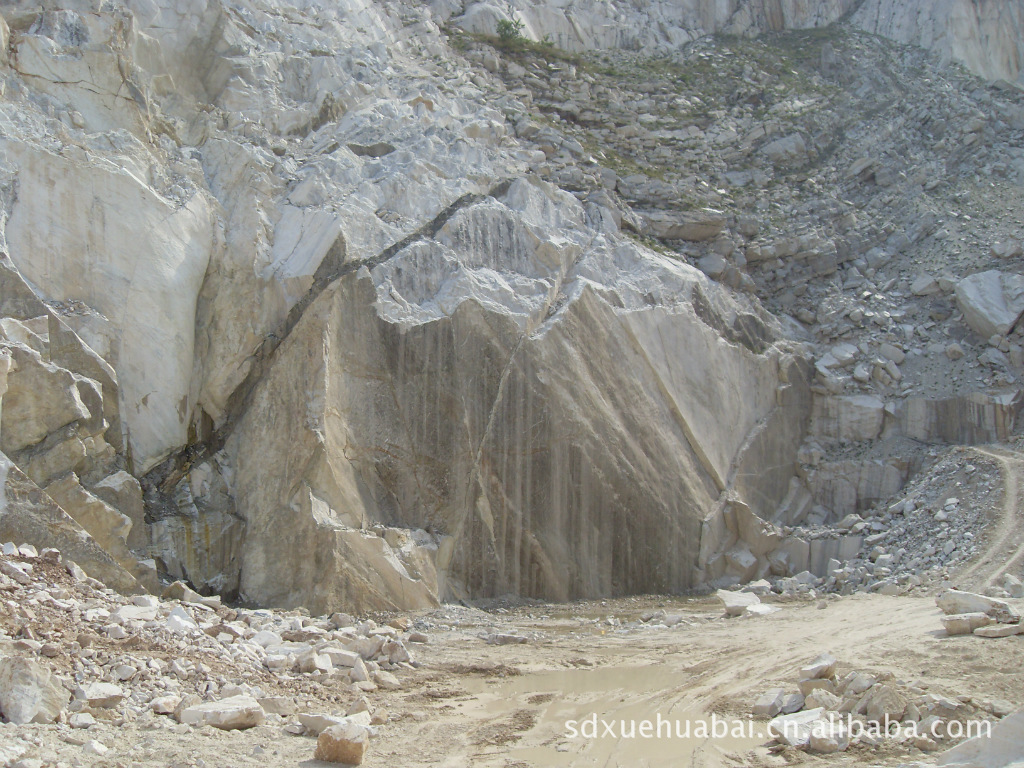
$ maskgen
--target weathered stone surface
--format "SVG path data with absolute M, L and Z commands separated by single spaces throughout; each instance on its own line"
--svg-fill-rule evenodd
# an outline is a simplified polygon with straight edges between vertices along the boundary
M 975 392 L 957 397 L 934 399 L 910 397 L 897 404 L 894 411 L 895 434 L 901 434 L 914 439 L 928 442 L 941 441 L 950 443 L 977 444 L 1005 441 L 1013 434 L 1023 399 L 1021 391 L 1006 393 Z
M 851 514 L 861 512 L 891 497 L 903 488 L 911 474 L 909 463 L 899 458 L 891 458 L 886 460 L 875 459 L 862 461 L 852 460 L 829 462 L 822 462 L 807 474 L 806 485 L 812 495 L 812 501 L 832 511 L 833 515 L 842 519 Z M 812 571 L 821 575 L 817 552 L 812 552 Z M 833 546 L 844 549 L 837 540 L 834 546 L 822 541 L 818 546 L 823 548 Z M 834 552 L 826 557 L 835 556 Z
M 43 360 L 38 352 L 19 345 L 8 347 L 13 366 L 7 377 L 7 390 L 3 397 L 3 408 L 0 412 L 0 447 L 5 453 L 12 454 L 41 441 L 49 434 L 68 424 L 91 417 L 89 411 L 82 401 L 77 382 L 70 372 Z
M 884 402 L 877 397 L 866 395 L 853 395 L 841 397 L 818 396 L 814 398 L 811 432 L 821 440 L 836 441 L 853 441 L 874 439 L 880 436 L 884 420 Z
M 996 334 L 1005 336 L 1024 312 L 1024 276 L 991 270 L 972 275 L 958 282 L 955 288 L 957 303 L 964 315 L 965 322 L 985 340 Z
M 0 712 L 7 721 L 20 725 L 27 723 L 53 723 L 69 700 L 68 694 L 53 676 L 50 670 L 29 659 L 18 657 L 0 657 Z
M 346 722 L 326 728 L 318 737 L 315 755 L 315 759 L 329 762 L 356 765 L 361 764 L 368 746 L 372 731 L 369 727 L 353 722 L 346 718 Z
M 993 622 L 993 619 L 984 612 L 976 612 L 972 613 L 946 615 L 941 617 L 942 624 L 948 635 L 952 636 L 970 634 L 976 629 L 981 627 L 985 627 Z
M 713 239 L 722 232 L 726 224 L 726 218 L 722 212 L 707 209 L 697 212 L 681 213 L 673 216 L 661 213 L 647 215 L 647 222 L 653 235 L 659 238 L 668 240 L 705 241 Z
M 723 602 L 727 616 L 739 616 L 744 614 L 749 607 L 759 605 L 760 601 L 757 595 L 749 592 L 737 592 L 721 589 L 716 592 L 718 598 Z
M 77 476 L 72 473 L 49 485 L 45 489 L 48 495 L 55 501 L 92 535 L 105 550 L 113 554 L 115 548 L 120 549 L 130 556 L 126 551 L 126 540 L 133 524 L 131 520 L 116 509 L 90 493 L 82 487 Z
M 1019 4 L 1008 2 L 975 3 L 970 0 L 940 0 L 936 2 L 906 2 L 902 0 L 869 0 L 861 5 L 853 17 L 853 23 L 871 33 L 885 36 L 900 42 L 925 46 L 942 55 L 954 58 L 982 77 L 993 79 L 1002 78 L 1013 81 L 1019 78 L 1024 57 L 1024 44 L 1016 33 L 1024 23 L 1024 13 Z
M 125 542 L 130 549 L 134 550 L 146 547 L 150 543 L 145 520 L 145 509 L 141 487 L 137 479 L 127 472 L 119 471 L 97 482 L 90 490 L 93 494 L 121 514 L 128 518 L 131 523 Z
M 2 454 L 0 454 L 0 484 L 5 489 L 0 499 L 0 540 L 16 539 L 30 543 L 40 549 L 51 547 L 59 550 L 66 559 L 74 561 L 90 575 L 114 589 L 127 593 L 143 591 L 138 581 L 91 537 L 87 531 L 54 502 Z
M 9 28 L 3 16 L 0 16 L 0 65 L 6 64 L 8 59 L 9 35 Z
M 866 31 L 902 42 L 933 48 L 939 54 L 957 59 L 982 77 L 1017 80 L 1022 56 L 1021 43 L 1012 31 L 1021 27 L 1019 9 L 1010 2 L 992 2 L 978 8 L 967 0 L 944 0 L 938 3 L 891 0 L 816 2 L 792 0 L 736 6 L 700 0 L 688 0 L 682 3 L 656 2 L 638 8 L 617 3 L 574 2 L 571 6 L 551 7 L 543 4 L 517 3 L 518 16 L 526 23 L 525 33 L 534 40 L 549 39 L 559 47 L 575 51 L 597 48 L 625 48 L 631 50 L 666 51 L 699 34 L 721 32 L 738 35 L 826 26 L 854 10 L 853 23 Z M 498 21 L 508 16 L 504 6 L 491 2 L 478 2 L 467 5 L 461 15 L 452 20 L 468 31 L 493 35 Z
M 995 240 L 1017 235 L 1005 221 L 972 233 L 976 212 L 941 224 L 935 188 L 975 174 L 1011 185 L 1021 163 L 1001 150 L 1024 119 L 1009 82 L 986 89 L 912 50 L 892 60 L 892 46 L 860 36 L 850 57 L 848 24 L 779 77 L 743 46 L 705 36 L 820 26 L 879 2 L 592 2 L 500 8 L 489 2 L 279 8 L 263 0 L 197 11 L 159 1 L 17 11 L 11 62 L 0 79 L 0 325 L 4 345 L 27 351 L 74 383 L 85 413 L 48 420 L 11 459 L 37 484 L 59 495 L 68 471 L 78 476 L 60 502 L 78 509 L 86 492 L 133 520 L 126 538 L 92 526 L 107 550 L 148 548 L 160 571 L 231 598 L 320 609 L 420 607 L 445 599 L 516 593 L 553 599 L 683 589 L 814 570 L 781 590 L 864 589 L 872 565 L 832 566 L 853 540 L 784 533 L 770 524 L 796 471 L 803 482 L 778 524 L 827 523 L 884 499 L 916 466 L 842 443 L 883 438 L 1012 435 L 1018 400 L 1008 393 L 1022 358 L 1019 335 L 981 340 L 956 330 L 950 273 L 907 286 L 907 277 L 967 242 L 955 264 L 967 274 Z M 679 63 L 708 73 L 707 88 L 653 70 L 644 83 L 561 62 L 539 69 L 473 39 L 456 54 L 437 27 L 449 21 L 492 35 L 496 20 L 519 12 L 531 34 L 575 50 L 612 45 L 650 56 L 701 38 Z M 990 9 L 914 1 L 915 24 L 977 41 Z M 871 395 L 871 407 L 816 412 L 814 460 L 794 465 L 795 448 L 806 438 L 811 387 L 819 396 Z M 907 123 L 892 115 L 875 78 L 885 60 L 909 83 L 926 71 Z M 953 337 L 963 355 L 933 401 L 916 402 Z M 899 568 L 895 552 L 874 555 L 878 590 L 903 589 Z M 840 189 L 831 168 L 782 169 L 819 154 L 850 169 Z M 295 629 L 265 659 L 277 671 L 295 663 Z M 906 9 L 884 4 L 873 32 L 909 22 Z M 850 104 L 880 117 L 845 133 Z M 722 90 L 723 74 L 742 59 L 744 86 Z M 103 631 L 119 638 L 134 630 L 126 617 Z M 653 232 L 672 241 L 649 250 L 641 241 Z M 185 641 L 194 628 L 180 616 L 171 623 Z M 1002 34 L 985 37 L 1000 57 L 1007 51 Z M 940 33 L 927 43 L 959 57 Z M 402 646 L 391 646 L 391 663 L 408 663 Z M 558 119 L 529 120 L 537 106 Z
M 222 730 L 240 730 L 255 727 L 262 724 L 265 719 L 265 713 L 257 700 L 249 696 L 239 695 L 215 701 L 202 703 L 185 708 L 180 715 L 180 722 L 192 725 L 204 724 Z
M 937 606 L 947 615 L 978 613 L 986 614 L 999 623 L 1020 623 L 1021 615 L 1005 601 L 977 594 L 949 589 L 936 596 L 935 601 Z
M 774 164 L 785 166 L 799 166 L 805 164 L 809 158 L 808 149 L 803 137 L 797 133 L 767 143 L 762 149 L 766 157 Z
M 101 311 L 109 324 L 109 343 L 122 351 L 118 371 L 131 450 L 137 471 L 144 471 L 187 439 L 189 386 L 192 373 L 196 298 L 212 251 L 213 223 L 206 198 L 199 194 L 178 209 L 126 169 L 53 154 L 8 138 L 0 144 L 20 168 L 19 194 L 5 229 L 10 256 L 24 276 L 54 299 L 83 301 Z M 137 247 L 142 241 L 150 244 L 143 252 Z
M 961 766 L 965 768 L 1010 768 L 1024 761 L 1024 748 L 1020 736 L 1024 729 L 1024 711 L 1019 711 L 1006 717 L 994 724 L 990 735 L 984 735 L 971 738 L 944 752 L 938 757 L 937 766 Z
M 506 194 L 459 210 L 439 230 L 435 241 L 411 246 L 380 267 L 338 280 L 315 300 L 283 343 L 226 446 L 237 470 L 231 482 L 247 526 L 241 593 L 255 600 L 325 610 L 340 606 L 428 605 L 442 595 L 521 593 L 556 599 L 618 591 L 675 590 L 693 582 L 702 522 L 679 511 L 711 508 L 749 434 L 764 418 L 797 419 L 798 405 L 780 406 L 774 385 L 783 356 L 762 316 L 728 298 L 687 266 L 645 261 L 636 251 L 537 241 L 526 233 L 580 213 L 576 201 L 544 185 L 516 181 Z M 504 310 L 493 296 L 459 296 L 442 317 L 437 310 L 452 282 L 476 280 L 497 268 L 502 280 L 520 280 L 518 295 L 503 294 Z M 411 535 L 400 549 L 360 528 L 377 521 L 409 526 Z M 756 445 L 759 457 L 795 451 L 798 436 L 782 429 Z M 672 307 L 639 303 L 630 285 L 645 274 L 659 295 L 674 295 Z M 550 317 L 547 302 L 552 280 L 571 298 Z M 616 309 L 591 286 L 601 279 L 628 304 Z M 637 535 L 647 544 L 644 558 L 616 550 Z M 506 227 L 511 233 L 501 265 L 491 244 Z M 443 403 L 435 418 L 411 423 L 411 414 L 423 414 L 426 402 Z M 585 509 L 591 537 L 568 535 Z M 520 431 L 527 412 L 543 416 L 529 437 Z M 644 338 L 673 349 L 673 355 L 647 354 Z M 681 364 L 687 358 L 710 356 L 718 362 L 702 368 Z M 296 411 L 321 414 L 310 423 L 288 417 Z M 529 528 L 508 527 L 513 519 L 530 520 Z M 618 562 L 614 585 L 606 557 Z M 616 470 L 624 461 L 635 469 L 627 476 Z M 601 342 L 582 341 L 599 328 Z M 273 457 L 286 455 L 307 460 L 282 462 Z M 677 303 L 680 295 L 690 295 L 694 304 Z M 733 392 L 723 398 L 722 380 Z M 793 392 L 802 385 L 795 370 Z

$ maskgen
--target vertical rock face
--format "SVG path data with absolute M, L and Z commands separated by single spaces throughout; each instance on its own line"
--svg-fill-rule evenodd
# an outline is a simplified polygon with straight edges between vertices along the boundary
M 524 33 L 536 40 L 549 39 L 558 46 L 573 51 L 614 48 L 666 52 L 705 34 L 718 33 L 752 36 L 767 32 L 825 27 L 852 14 L 852 23 L 868 32 L 900 42 L 921 46 L 962 64 L 978 75 L 992 79 L 1019 80 L 1024 60 L 1024 12 L 1016 0 L 768 0 L 675 0 L 671 2 L 626 3 L 582 0 L 553 4 L 538 0 L 514 2 L 518 16 L 525 24 Z M 471 32 L 493 34 L 498 20 L 507 16 L 507 4 L 486 0 L 468 4 L 454 22 Z
M 894 468 L 862 468 L 856 487 L 833 482 L 836 467 L 821 467 L 811 489 L 791 488 L 795 454 L 809 427 L 834 440 L 940 434 L 953 413 L 971 435 L 1006 434 L 1015 422 L 1017 399 L 914 402 L 810 401 L 811 365 L 784 325 L 743 292 L 757 288 L 733 254 L 744 245 L 750 260 L 812 254 L 831 275 L 836 243 L 761 250 L 734 214 L 684 202 L 685 185 L 734 183 L 695 164 L 693 181 L 661 191 L 682 210 L 653 210 L 629 189 L 656 189 L 653 179 L 603 168 L 582 143 L 535 123 L 531 92 L 463 71 L 441 23 L 491 34 L 505 10 L 493 3 L 445 4 L 249 0 L 5 3 L 0 33 L 0 445 L 4 453 L 0 521 L 5 537 L 57 546 L 112 585 L 128 591 L 153 583 L 153 561 L 168 575 L 259 602 L 316 609 L 415 608 L 449 597 L 517 594 L 554 599 L 688 588 L 697 582 L 765 573 L 780 534 L 765 523 L 789 494 L 793 511 L 823 496 L 859 506 Z M 574 51 L 608 46 L 663 54 L 712 31 L 741 35 L 826 25 L 846 15 L 870 31 L 934 48 L 989 76 L 1016 78 L 1020 64 L 1019 5 L 1006 0 L 887 3 L 880 0 L 692 0 L 634 3 L 524 2 L 526 31 Z M 757 127 L 730 161 L 804 167 L 819 148 L 810 134 Z M 619 231 L 632 231 L 713 248 L 721 284 Z M 689 141 L 704 129 L 673 124 L 644 142 Z M 571 157 L 571 177 L 547 173 Z M 740 138 L 732 128 L 717 134 L 723 146 Z M 545 172 L 576 196 L 536 177 Z
M 0 146 L 20 167 L 17 203 L 13 204 L 5 232 L 12 259 L 22 274 L 54 300 L 86 302 L 103 316 L 88 328 L 119 369 L 124 420 L 130 452 L 137 471 L 144 471 L 185 441 L 188 423 L 196 299 L 212 250 L 213 225 L 208 205 L 200 194 L 179 205 L 162 198 L 127 169 L 111 169 L 96 161 L 66 159 L 39 148 L 8 140 Z
M 1024 10 L 1020 3 L 1007 0 L 941 0 L 924 3 L 895 0 L 866 0 L 853 17 L 854 23 L 868 31 L 901 42 L 919 45 L 962 63 L 973 72 L 989 79 L 1003 78 L 1012 81 L 1019 80 L 1024 64 Z
M 440 596 L 520 594 L 553 599 L 644 591 L 678 591 L 693 585 L 704 512 L 717 500 L 756 426 L 779 411 L 780 366 L 787 357 L 771 318 L 724 293 L 690 268 L 644 255 L 634 247 L 559 227 L 557 218 L 581 221 L 583 212 L 574 198 L 546 186 L 519 180 L 506 194 L 458 210 L 433 237 L 410 245 L 376 268 L 342 278 L 319 296 L 281 345 L 227 446 L 235 462 L 236 503 L 247 524 L 240 590 L 250 599 L 283 604 L 312 600 L 317 608 L 341 602 L 361 607 L 421 600 L 435 577 L 420 566 L 425 557 L 442 575 Z M 353 553 L 369 546 L 364 529 L 399 526 L 425 531 L 419 541 L 391 547 L 387 537 L 371 539 L 391 566 L 364 570 Z M 792 455 L 799 439 L 781 429 L 773 452 Z M 794 403 L 784 418 L 799 422 L 807 404 Z
M 547 38 L 563 49 L 578 51 L 600 48 L 619 48 L 629 50 L 671 49 L 703 35 L 720 32 L 748 35 L 764 32 L 825 26 L 839 19 L 856 5 L 856 0 L 684 0 L 637 3 L 578 0 L 556 3 L 525 0 L 513 4 L 525 24 L 524 33 L 536 40 Z M 490 0 L 466 4 L 464 12 L 454 20 L 472 33 L 494 34 L 496 22 L 507 15 L 507 4 Z

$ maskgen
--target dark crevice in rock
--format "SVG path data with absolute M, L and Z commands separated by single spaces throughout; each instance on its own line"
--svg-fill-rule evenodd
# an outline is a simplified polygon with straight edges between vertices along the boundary
M 370 258 L 346 262 L 346 245 L 341 235 L 328 252 L 315 273 L 312 286 L 292 308 L 282 325 L 266 337 L 255 352 L 248 374 L 230 396 L 220 428 L 208 431 L 209 420 L 203 412 L 198 416 L 200 427 L 192 430 L 194 440 L 177 453 L 158 465 L 140 480 L 146 495 L 147 508 L 157 517 L 178 514 L 177 507 L 170 497 L 176 485 L 198 459 L 215 454 L 223 448 L 239 417 L 244 413 L 253 392 L 273 363 L 277 351 L 316 299 L 332 284 L 364 267 L 371 270 L 385 263 L 415 242 L 432 239 L 458 211 L 487 198 L 499 198 L 507 192 L 513 181 L 509 179 L 501 182 L 484 194 L 468 193 L 460 197 L 420 228 Z
M 753 312 L 739 312 L 731 322 L 713 307 L 710 298 L 695 286 L 692 297 L 692 305 L 699 319 L 714 329 L 731 343 L 739 344 L 756 354 L 762 354 L 772 345 L 773 335 L 768 325 Z

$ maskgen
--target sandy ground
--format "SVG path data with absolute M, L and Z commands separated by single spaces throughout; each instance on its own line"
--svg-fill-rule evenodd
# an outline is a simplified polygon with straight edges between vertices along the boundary
M 963 696 L 980 705 L 997 699 L 1024 706 L 1020 663 L 1024 638 L 990 640 L 974 637 L 945 637 L 932 599 L 858 594 L 845 598 L 777 603 L 782 610 L 767 617 L 724 619 L 717 601 L 645 598 L 558 606 L 533 606 L 495 615 L 464 608 L 447 608 L 421 619 L 437 625 L 447 621 L 452 628 L 432 631 L 430 644 L 418 648 L 422 669 L 402 675 L 403 690 L 367 694 L 372 704 L 390 714 L 363 763 L 367 766 L 650 766 L 897 765 L 934 759 L 912 747 L 885 745 L 878 749 L 854 747 L 844 754 L 821 756 L 769 749 L 762 722 L 753 722 L 754 738 L 569 738 L 566 722 L 596 716 L 606 721 L 670 719 L 696 723 L 712 714 L 743 722 L 756 695 L 774 686 L 794 690 L 799 668 L 826 649 L 840 659 L 839 674 L 851 669 L 893 675 L 898 681 L 949 697 Z M 288 734 L 280 723 L 234 733 L 190 728 L 156 716 L 125 725 L 100 724 L 86 733 L 67 731 L 62 738 L 40 725 L 22 728 L 21 735 L 32 732 L 67 765 L 140 766 L 328 765 L 312 760 L 315 739 Z M 342 711 L 356 695 L 311 684 L 277 691 L 293 697 L 302 711 Z M 659 608 L 684 618 L 676 627 L 620 627 L 607 623 L 610 617 L 628 622 Z M 532 640 L 526 644 L 490 645 L 479 635 L 515 629 Z M 112 750 L 101 757 L 87 755 L 77 743 L 86 738 L 103 740 Z
M 642 601 L 593 606 L 626 618 L 657 607 L 686 616 L 687 625 L 619 633 L 581 619 L 585 611 L 557 609 L 563 616 L 516 615 L 519 629 L 543 633 L 543 639 L 529 644 L 496 647 L 466 638 L 463 631 L 440 636 L 425 661 L 437 672 L 391 706 L 397 721 L 388 727 L 366 764 L 518 766 L 655 766 L 782 765 L 802 762 L 841 765 L 894 765 L 928 758 L 915 749 L 854 750 L 842 755 L 814 757 L 801 753 L 771 754 L 762 739 L 567 739 L 566 720 L 581 720 L 595 713 L 602 719 L 702 719 L 712 712 L 743 720 L 757 694 L 774 686 L 794 689 L 799 668 L 825 649 L 840 659 L 840 673 L 850 669 L 892 674 L 899 680 L 948 697 L 969 696 L 973 701 L 1006 700 L 1017 706 L 1024 704 L 1020 675 L 1022 639 L 945 638 L 932 599 L 859 595 L 836 600 L 781 604 L 782 610 L 768 617 L 724 620 L 713 601 Z M 469 658 L 479 672 L 462 669 Z

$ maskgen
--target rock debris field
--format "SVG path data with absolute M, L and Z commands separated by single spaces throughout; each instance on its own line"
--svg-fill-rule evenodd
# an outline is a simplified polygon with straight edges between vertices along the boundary
M 306 611 L 230 608 L 177 582 L 155 595 L 122 596 L 82 572 L 58 552 L 7 543 L 0 558 L 0 712 L 3 718 L 0 760 L 7 766 L 146 765 L 182 766 L 323 764 L 502 765 L 519 755 L 539 766 L 588 764 L 604 755 L 624 763 L 647 754 L 704 755 L 715 764 L 783 765 L 827 758 L 841 765 L 930 765 L 935 754 L 972 746 L 963 736 L 980 723 L 1019 736 L 1021 693 L 1014 674 L 1020 654 L 1021 582 L 1006 578 L 1005 600 L 947 588 L 931 595 L 847 594 L 761 582 L 711 598 L 640 598 L 558 605 L 493 602 L 480 608 L 453 606 L 413 614 L 357 619 L 344 613 L 311 618 Z M 752 723 L 759 729 L 751 739 L 656 741 L 656 746 L 573 738 L 565 723 L 582 722 L 593 712 L 605 717 L 712 716 Z M 887 720 L 898 724 L 895 735 L 871 726 Z M 986 660 L 975 671 L 962 665 L 969 658 Z

